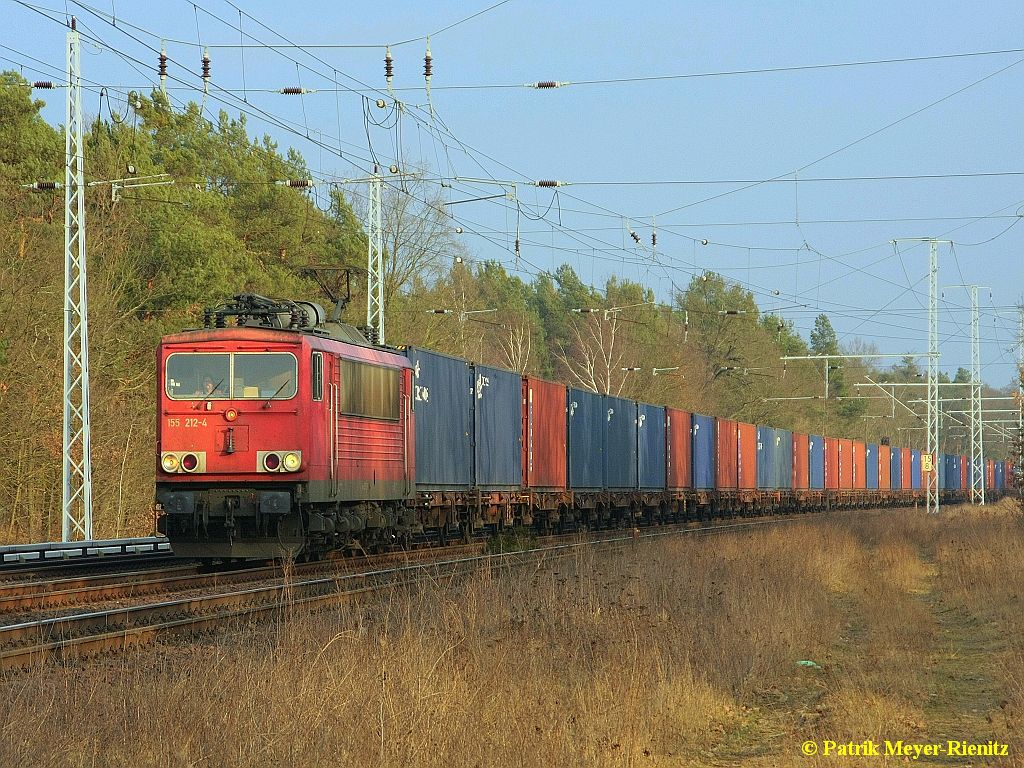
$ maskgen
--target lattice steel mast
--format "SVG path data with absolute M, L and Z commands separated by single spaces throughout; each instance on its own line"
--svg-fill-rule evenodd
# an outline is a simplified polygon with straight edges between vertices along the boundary
M 80 37 L 73 17 L 67 37 L 67 70 L 68 82 L 66 108 L 65 240 L 64 333 L 64 351 L 62 540 L 69 541 L 79 538 L 89 540 L 93 538 L 92 485 L 86 253 L 85 247 L 84 152 L 81 100 Z
M 980 323 L 978 301 L 978 285 L 970 285 L 972 308 L 971 320 L 972 370 L 971 395 L 970 409 L 971 413 L 971 440 L 972 462 L 971 497 L 973 502 L 981 505 L 985 504 L 985 475 L 983 441 L 981 366 L 980 351 Z
M 932 471 L 925 476 L 927 488 L 926 511 L 930 513 L 938 513 L 939 509 L 938 469 L 935 465 L 938 458 L 939 436 L 939 396 L 938 377 L 939 371 L 938 300 L 938 240 L 930 239 L 929 244 L 929 332 L 927 380 L 927 453 L 931 455 Z
M 385 344 L 384 291 L 383 238 L 382 213 L 382 195 L 383 179 L 376 165 L 373 174 L 369 180 L 368 264 L 367 291 L 367 329 L 373 329 L 376 343 Z

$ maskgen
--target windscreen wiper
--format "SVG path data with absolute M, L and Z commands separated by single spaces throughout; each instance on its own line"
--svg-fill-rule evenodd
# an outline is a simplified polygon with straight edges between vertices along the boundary
M 282 392 L 285 387 L 291 383 L 291 379 L 287 379 L 277 390 L 277 391 L 266 400 L 263 407 L 265 408 L 269 408 L 272 400 L 276 399 L 278 395 Z

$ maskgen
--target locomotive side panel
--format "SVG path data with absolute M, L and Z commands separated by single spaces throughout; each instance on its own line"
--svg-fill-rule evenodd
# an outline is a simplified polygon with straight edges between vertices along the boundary
M 326 436 L 322 443 L 332 448 L 334 455 L 334 471 L 325 488 L 322 479 L 310 491 L 311 500 L 350 501 L 405 499 L 410 493 L 412 472 L 410 441 L 411 410 L 408 377 L 403 369 L 378 361 L 351 358 L 346 355 L 331 355 L 330 402 L 334 415 L 333 434 Z

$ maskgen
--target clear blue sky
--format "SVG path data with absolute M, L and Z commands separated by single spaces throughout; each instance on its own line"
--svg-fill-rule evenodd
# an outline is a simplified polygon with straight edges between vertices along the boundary
M 1024 225 L 1008 228 L 1024 210 L 1024 175 L 916 180 L 811 181 L 830 177 L 1021 172 L 1023 53 L 799 71 L 567 86 L 553 91 L 518 88 L 452 89 L 445 86 L 613 79 L 784 67 L 1022 48 L 1024 14 L 1017 3 L 888 2 L 834 3 L 806 2 L 682 4 L 552 3 L 512 0 L 447 30 L 439 31 L 492 3 L 302 3 L 292 7 L 262 1 L 241 3 L 243 31 L 265 43 L 334 44 L 384 44 L 432 33 L 434 122 L 415 105 L 402 122 L 401 148 L 406 158 L 429 165 L 434 173 L 513 180 L 554 179 L 577 183 L 558 192 L 519 185 L 523 275 L 570 262 L 585 281 L 599 286 L 612 271 L 648 283 L 662 300 L 703 268 L 749 285 L 763 310 L 777 309 L 806 336 L 818 311 L 827 312 L 845 344 L 858 337 L 889 353 L 926 349 L 926 249 L 905 243 L 896 254 L 891 239 L 940 236 L 956 240 L 955 254 L 942 248 L 940 284 L 975 282 L 992 288 L 981 291 L 984 379 L 1000 387 L 1012 379 L 1018 315 L 1010 307 L 1020 300 Z M 212 49 L 213 83 L 241 94 L 244 73 L 250 127 L 302 152 L 317 176 L 361 176 L 369 156 L 360 95 L 333 92 L 335 72 L 342 87 L 384 89 L 383 48 L 282 49 L 279 53 L 257 47 Z M 66 5 L 104 45 L 85 45 L 85 78 L 111 87 L 117 107 L 119 86 L 152 87 L 158 38 L 219 45 L 239 43 L 239 11 L 223 0 L 152 3 L 94 0 L 94 13 L 71 1 Z M 7 20 L 0 35 L 0 67 L 23 64 L 28 78 L 57 77 L 64 61 L 64 29 L 12 0 L 3 0 Z M 484 201 L 453 207 L 474 258 L 498 258 L 511 267 L 517 211 L 505 201 Z M 970 364 L 968 300 L 963 289 L 946 289 L 941 318 L 943 369 Z M 423 71 L 424 41 L 393 47 L 399 99 L 423 107 Z M 200 55 L 194 45 L 169 42 L 170 74 L 195 85 Z M 740 189 L 744 184 L 583 185 L 579 182 L 758 180 L 789 174 L 789 180 Z M 387 163 L 396 155 L 396 130 L 370 128 L 375 153 Z M 257 92 L 298 84 L 322 91 L 300 98 Z M 449 199 L 496 193 L 496 186 L 463 184 Z M 208 108 L 238 114 L 239 100 L 210 98 Z M 820 162 L 813 162 L 903 117 L 903 121 Z M 61 99 L 51 96 L 46 117 L 63 121 Z M 337 148 L 340 128 L 344 157 L 305 139 L 304 133 Z M 626 233 L 623 215 L 646 245 L 638 249 Z M 649 251 L 653 216 L 659 229 L 657 253 Z M 176 102 L 199 98 L 195 90 L 175 90 Z M 63 18 L 66 3 L 38 0 Z M 95 114 L 98 96 L 88 93 L 85 109 Z

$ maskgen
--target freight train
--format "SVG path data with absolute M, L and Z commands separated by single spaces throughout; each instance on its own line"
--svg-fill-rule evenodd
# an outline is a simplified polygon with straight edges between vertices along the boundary
M 923 503 L 928 471 L 920 450 L 794 432 L 604 395 L 412 347 L 399 349 L 374 346 L 356 328 L 327 320 L 320 305 L 243 295 L 204 314 L 204 327 L 164 337 L 157 352 L 157 528 L 168 536 L 177 555 L 213 559 L 316 558 L 331 550 L 366 551 L 497 531 L 512 526 L 575 530 L 730 516 Z M 940 454 L 934 467 L 944 503 L 965 500 L 971 469 L 967 457 Z M 1008 462 L 987 460 L 985 470 L 989 493 L 1002 494 L 1011 475 Z

